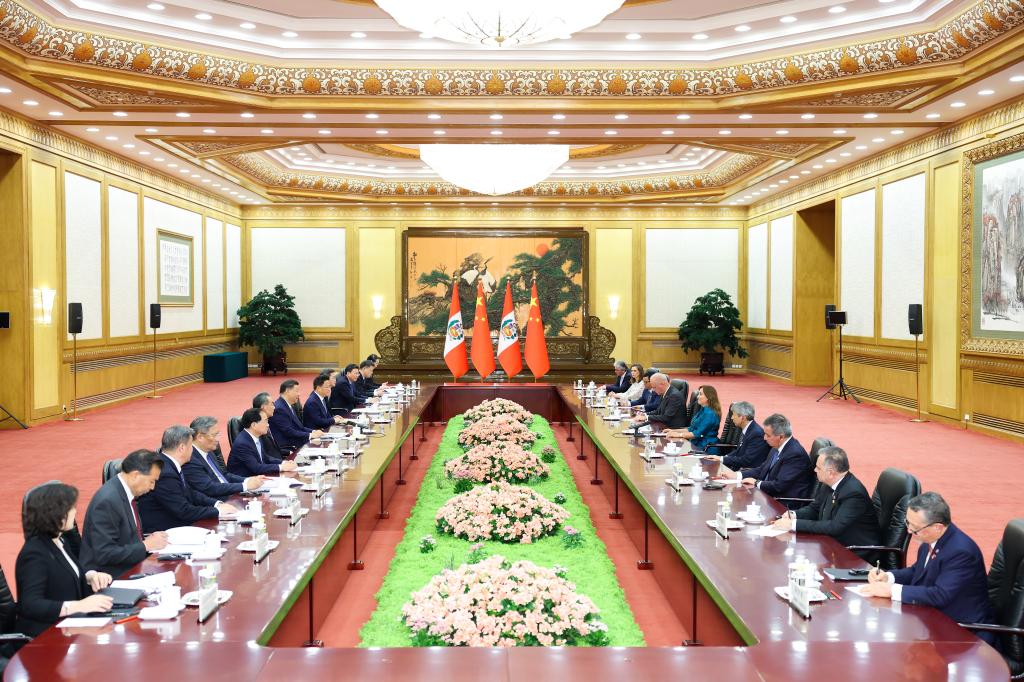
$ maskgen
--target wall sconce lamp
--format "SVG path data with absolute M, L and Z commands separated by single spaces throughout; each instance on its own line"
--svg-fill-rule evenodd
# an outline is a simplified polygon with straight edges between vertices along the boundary
M 52 324 L 52 313 L 56 295 L 56 290 L 45 288 L 33 289 L 36 305 L 39 311 L 38 321 L 42 324 L 48 325 Z
M 620 295 L 608 295 L 608 301 L 610 316 L 610 318 L 614 320 L 617 319 L 619 310 L 620 302 Z
M 382 313 L 384 298 L 382 295 L 371 295 L 371 301 L 373 312 L 374 319 L 381 319 Z

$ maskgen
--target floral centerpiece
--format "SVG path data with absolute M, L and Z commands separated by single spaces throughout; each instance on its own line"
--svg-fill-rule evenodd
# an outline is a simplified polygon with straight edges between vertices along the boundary
M 496 481 L 527 482 L 534 478 L 547 479 L 551 470 L 536 454 L 513 443 L 498 442 L 474 446 L 461 456 L 448 461 L 445 465 L 445 472 L 448 477 L 460 480 L 467 480 L 480 483 Z
M 530 448 L 538 436 L 525 425 L 511 416 L 507 415 L 500 416 L 483 418 L 466 426 L 458 435 L 458 443 L 466 450 L 481 444 L 489 444 L 497 442 L 507 442 Z
M 507 415 L 524 424 L 530 424 L 533 419 L 533 414 L 514 401 L 502 398 L 498 398 L 485 401 L 463 413 L 465 423 L 472 423 L 484 418 Z
M 470 541 L 491 540 L 503 542 L 528 544 L 542 537 L 556 533 L 569 514 L 564 508 L 548 500 L 532 489 L 503 482 L 495 482 L 453 497 L 440 508 L 436 516 L 436 527 L 439 532 L 451 534 Z
M 598 616 L 598 609 L 588 597 L 576 593 L 574 584 L 565 579 L 564 574 L 526 561 L 510 562 L 498 554 L 476 564 L 464 564 L 453 570 L 445 570 L 416 592 L 402 610 L 403 621 L 412 631 L 413 644 L 417 646 L 478 646 L 482 647 L 608 645 L 607 628 Z

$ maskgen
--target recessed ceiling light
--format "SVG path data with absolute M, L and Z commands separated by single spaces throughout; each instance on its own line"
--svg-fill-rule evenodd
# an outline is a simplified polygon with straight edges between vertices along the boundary
M 815 115 L 810 113 L 806 113 L 801 115 L 801 119 L 808 120 L 814 119 Z
M 5 87 L 0 87 L 0 94 L 9 94 L 13 91 L 9 88 Z
M 676 117 L 677 120 L 688 120 L 692 117 L 691 116 L 687 114 L 678 114 Z
M 332 131 L 327 129 L 320 129 L 322 130 L 318 130 L 318 134 L 323 135 L 328 135 L 332 134 Z
M 837 159 L 834 158 L 825 159 L 826 163 L 837 163 Z
M 985 89 L 978 91 L 977 95 L 984 96 L 989 96 L 995 94 L 995 91 L 991 89 Z
M 863 115 L 864 120 L 865 119 L 874 119 L 878 117 L 878 114 L 874 113 L 867 113 Z
M 611 136 L 617 135 L 617 131 L 613 130 L 608 130 L 604 131 L 605 136 L 606 135 Z
M 365 116 L 366 119 L 377 119 L 379 118 L 379 114 L 375 113 L 367 113 Z
M 175 163 L 169 163 L 168 166 L 170 168 L 177 168 L 177 164 Z
M 112 116 L 124 118 L 123 117 L 128 117 L 128 113 L 121 111 L 116 111 L 112 112 Z
M 202 21 L 207 21 L 212 20 L 213 17 L 210 14 L 206 13 L 199 13 L 195 15 L 195 18 Z
M 88 127 L 90 128 L 86 128 L 86 132 L 94 133 L 100 131 L 100 129 L 95 127 Z
M 559 113 L 555 114 L 551 117 L 555 120 L 563 120 L 567 117 L 563 114 Z
M 720 135 L 730 135 L 732 131 L 730 130 L 719 130 L 718 133 Z
M 302 148 L 297 146 L 293 146 L 288 148 L 291 151 L 301 151 Z
M 303 115 L 302 113 L 302 118 L 307 119 L 316 119 L 317 115 L 314 113 L 304 113 Z
M 382 130 L 377 130 L 374 132 L 378 135 L 384 135 L 388 134 L 388 131 L 386 130 L 380 129 Z
M 638 33 L 630 33 L 625 35 L 625 39 L 630 40 L 638 40 L 642 38 L 642 35 Z
M 892 135 L 900 135 L 904 134 L 904 131 L 900 129 L 895 129 L 897 130 L 891 130 L 890 133 Z
M 501 120 L 503 119 L 503 115 L 499 113 L 494 113 L 489 116 L 490 120 Z
M 668 162 L 666 159 L 661 159 L 657 162 L 660 164 L 664 164 Z
M 207 128 L 202 130 L 204 134 L 215 134 L 217 130 L 213 129 Z
M 550 130 L 546 133 L 549 135 L 555 136 L 560 135 L 560 131 L 556 130 Z
M 789 179 L 798 179 L 798 175 L 791 175 L 790 174 Z
M 163 162 L 166 160 L 162 157 L 154 157 L 153 161 L 154 160 L 156 162 Z
M 748 120 L 753 118 L 753 115 L 744 113 L 746 114 L 741 114 L 737 117 L 742 120 Z
M 194 173 L 189 176 L 192 178 L 198 178 L 200 177 L 199 174 L 196 174 Z
M 435 130 L 434 129 L 433 134 L 438 136 L 445 135 L 447 131 L 441 130 Z
M 842 13 L 846 11 L 845 7 L 841 5 L 831 7 L 828 11 L 832 14 L 838 14 Z
M 289 38 L 293 38 L 297 37 L 297 33 L 293 31 L 286 31 L 281 33 L 282 37 Z
M 694 40 L 704 40 L 708 39 L 708 35 L 704 33 L 697 33 L 692 36 L 693 41 Z
M 106 135 L 105 140 L 110 141 L 117 141 L 119 137 L 115 136 L 107 136 Z
M 178 171 L 178 172 L 182 174 L 186 174 L 190 173 L 190 170 L 187 168 L 183 168 Z
M 789 182 L 789 180 L 785 179 L 781 179 L 777 182 L 780 184 L 788 184 Z
M 248 118 L 246 119 L 252 118 L 256 115 L 255 114 L 248 112 L 244 112 L 239 115 L 243 118 Z
M 149 156 L 150 154 L 150 152 L 146 150 L 141 150 L 139 153 L 139 155 L 145 156 Z
M 191 114 L 187 112 L 177 112 L 175 115 L 180 118 L 188 118 L 192 115 Z
M 951 107 L 956 108 L 961 108 L 966 106 L 966 103 L 961 101 L 955 101 L 950 104 Z
M 363 32 L 357 32 L 359 31 L 350 33 L 350 37 L 353 38 L 358 39 L 362 39 L 367 37 L 367 34 Z
M 26 106 L 36 106 L 38 105 L 38 101 L 32 100 L 24 100 L 23 103 Z
M 775 131 L 777 135 L 788 135 L 789 131 L 784 129 L 780 129 Z
M 256 25 L 250 22 L 242 22 L 244 23 L 240 24 L 240 28 L 247 30 L 251 30 L 256 28 Z
M 63 112 L 57 111 L 52 111 L 48 112 L 48 115 L 54 117 L 60 117 L 64 115 Z
M 1010 82 L 1018 83 L 1020 82 L 1024 82 L 1024 75 L 1015 75 L 1009 78 Z
M 675 131 L 673 130 L 664 130 L 660 133 L 663 135 L 674 135 Z
M 164 5 L 157 3 L 148 3 L 147 8 L 153 11 L 162 11 L 166 8 Z
M 621 114 L 617 114 L 613 117 L 617 120 L 626 120 L 629 118 L 628 114 L 620 113 Z
M 821 169 L 825 167 L 821 164 L 816 164 L 811 167 L 814 169 Z
M 774 188 L 778 188 L 778 185 L 774 183 L 773 183 L 769 185 L 769 188 L 776 189 Z
M 127 143 L 122 145 L 122 147 L 126 149 L 131 149 L 135 148 L 135 145 L 130 143 Z
M 493 130 L 489 132 L 491 133 L 490 134 L 494 136 L 499 136 L 504 134 L 501 130 Z
M 847 131 L 844 129 L 834 129 L 836 130 L 832 130 L 833 134 L 839 135 L 846 134 Z
M 275 132 L 271 129 L 261 129 L 261 134 L 272 134 Z
M 436 113 L 432 113 L 427 115 L 427 118 L 431 120 L 437 120 L 441 118 L 441 115 Z
M 935 119 L 939 118 L 942 114 L 935 112 L 933 112 L 926 115 L 926 118 L 931 119 Z
M 847 157 L 851 156 L 851 153 L 849 152 L 842 152 L 838 155 L 841 157 Z
M 746 32 L 751 30 L 751 27 L 748 25 L 742 24 L 735 27 L 734 26 L 734 30 L 738 32 Z
M 807 175 L 810 174 L 810 171 L 808 170 L 802 170 L 799 172 L 803 175 Z
M 865 145 L 859 145 L 855 146 L 856 151 L 857 150 L 862 151 L 867 149 L 867 146 Z
M 881 143 L 885 141 L 885 138 L 877 137 L 872 139 L 873 144 L 874 143 Z
M 787 24 L 796 22 L 797 18 L 791 15 L 787 15 L 779 18 L 780 23 Z

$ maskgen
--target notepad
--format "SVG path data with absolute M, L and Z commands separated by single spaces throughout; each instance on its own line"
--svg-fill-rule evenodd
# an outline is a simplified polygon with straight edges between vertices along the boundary
M 143 590 L 148 593 L 156 591 L 165 586 L 170 586 L 175 584 L 175 574 L 172 570 L 163 572 L 150 574 L 144 577 L 130 580 L 116 580 L 111 583 L 111 587 L 117 588 L 136 589 Z M 188 551 L 192 551 L 196 547 L 193 547 Z M 166 552 L 166 549 L 160 552 Z
M 102 627 L 110 623 L 111 617 L 69 617 L 57 623 L 57 627 L 62 628 L 79 628 Z
M 765 537 L 776 537 L 788 533 L 788 530 L 775 528 L 771 526 L 763 526 L 754 531 L 753 534 Z

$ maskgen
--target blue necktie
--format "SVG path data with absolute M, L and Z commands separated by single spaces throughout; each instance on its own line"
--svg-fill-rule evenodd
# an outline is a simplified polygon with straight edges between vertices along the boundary
M 768 476 L 771 476 L 772 469 L 773 469 L 779 458 L 780 454 L 777 449 L 773 449 L 773 455 L 771 459 L 768 472 L 767 471 Z
M 210 453 L 204 453 L 205 460 L 209 467 L 215 474 L 218 480 L 222 483 L 227 483 L 226 479 L 224 478 L 219 469 L 210 459 Z
M 261 464 L 264 460 L 263 461 L 262 449 L 262 445 L 259 438 L 258 437 L 255 441 L 256 447 L 259 457 Z

